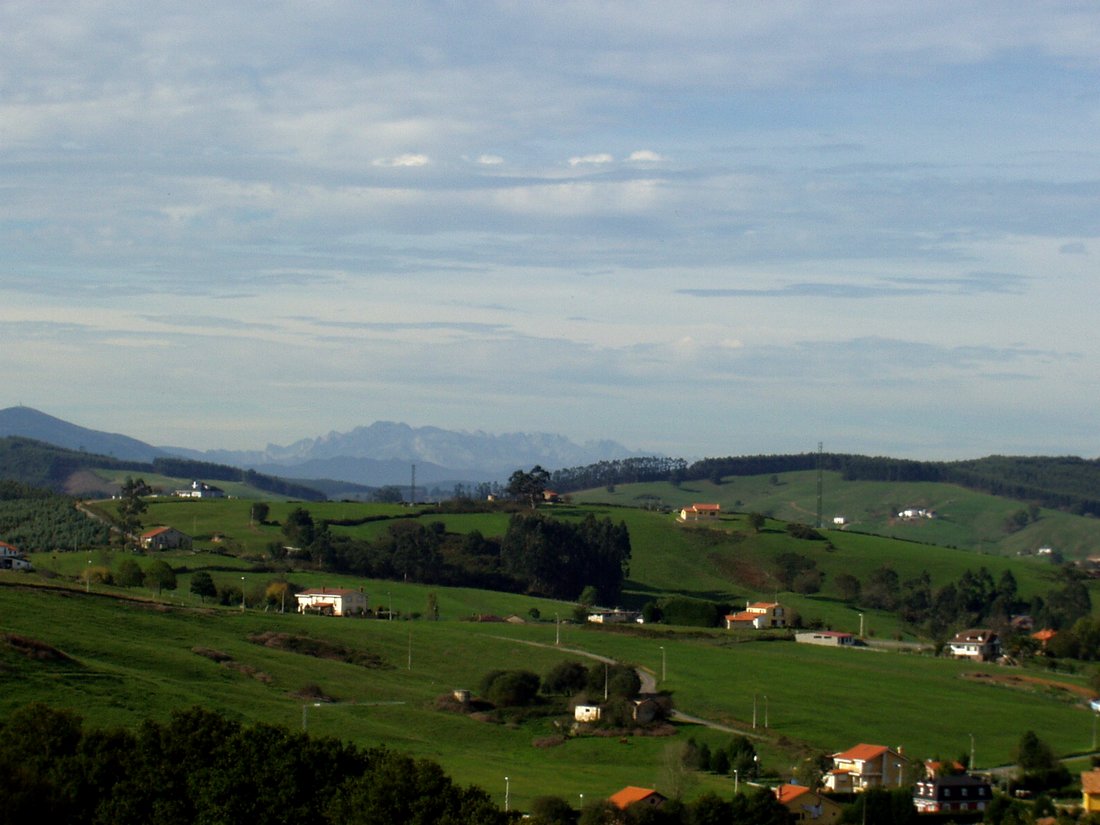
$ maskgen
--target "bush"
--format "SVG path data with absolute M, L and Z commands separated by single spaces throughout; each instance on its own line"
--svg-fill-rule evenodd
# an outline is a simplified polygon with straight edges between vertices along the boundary
M 531 704 L 537 696 L 541 681 L 537 674 L 523 670 L 510 670 L 508 671 L 493 671 L 482 682 L 482 692 L 486 699 L 498 707 L 519 707 Z

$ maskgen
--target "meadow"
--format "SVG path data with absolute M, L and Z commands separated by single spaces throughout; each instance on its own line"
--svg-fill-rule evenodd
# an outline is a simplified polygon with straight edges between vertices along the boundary
M 477 783 L 499 797 L 507 775 L 516 806 L 544 794 L 604 796 L 627 784 L 662 786 L 669 783 L 668 758 L 689 736 L 717 747 L 732 734 L 696 725 L 678 724 L 675 737 L 573 738 L 556 747 L 534 746 L 560 730 L 546 717 L 496 724 L 436 709 L 437 698 L 459 688 L 476 689 L 487 670 L 522 667 L 543 674 L 562 659 L 599 654 L 640 667 L 661 678 L 680 710 L 755 737 L 766 773 L 786 776 L 800 759 L 869 741 L 903 747 L 914 758 L 959 756 L 973 744 L 980 768 L 1007 763 L 1023 730 L 1033 727 L 1063 756 L 1091 749 L 1094 720 L 1080 700 L 1085 676 L 1000 668 L 908 653 L 820 648 L 720 630 L 652 626 L 611 629 L 554 622 L 571 616 L 576 605 L 524 595 L 356 578 L 316 570 L 271 568 L 267 547 L 283 540 L 279 524 L 294 507 L 305 506 L 315 519 L 372 520 L 331 529 L 362 538 L 377 537 L 395 517 L 442 521 L 449 532 L 500 535 L 508 524 L 508 513 L 435 514 L 396 505 L 272 502 L 266 524 L 253 521 L 250 500 L 151 500 L 144 524 L 170 524 L 197 537 L 196 550 L 143 555 L 105 549 L 33 555 L 39 573 L 0 572 L 0 632 L 30 636 L 64 651 L 73 661 L 30 660 L 0 645 L 1 706 L 6 709 L 37 699 L 78 710 L 93 725 L 132 724 L 198 703 L 243 719 L 300 727 L 366 745 L 380 743 L 440 762 L 460 783 Z M 628 524 L 634 553 L 622 602 L 636 607 L 656 597 L 679 594 L 729 602 L 775 596 L 772 561 L 777 553 L 792 550 L 814 559 L 827 574 L 821 594 L 778 594 L 785 605 L 838 629 L 857 630 L 859 614 L 832 591 L 830 582 L 840 571 L 865 576 L 888 560 L 903 580 L 927 569 L 938 586 L 984 564 L 996 576 L 1011 569 L 1024 596 L 1044 592 L 1054 584 L 1054 568 L 1037 560 L 1002 557 L 845 531 L 825 530 L 829 542 L 795 539 L 774 519 L 754 533 L 743 515 L 728 514 L 707 528 L 686 526 L 667 513 L 605 503 L 556 506 L 557 518 L 607 517 Z M 255 605 L 269 582 L 282 574 L 296 585 L 363 588 L 372 607 L 393 606 L 398 621 L 338 619 L 205 604 L 189 590 L 190 576 L 207 569 L 218 584 L 241 586 Z M 162 557 L 178 571 L 178 587 L 156 599 L 150 590 L 80 583 L 89 566 L 113 568 L 125 554 L 145 566 Z M 252 644 L 247 637 L 264 632 L 304 634 L 379 656 L 386 666 L 370 669 Z M 868 633 L 883 637 L 905 636 L 894 615 L 865 610 Z M 732 779 L 693 774 L 687 794 L 731 791 Z M 520 617 L 525 623 L 471 622 L 476 614 Z M 440 621 L 412 618 L 428 614 L 429 596 L 439 605 Z M 1033 681 L 1002 682 L 1003 673 L 1029 674 Z M 230 666 L 193 651 L 196 647 L 216 651 Z M 313 686 L 336 701 L 314 704 Z
M 1046 687 L 1007 687 L 966 675 L 1003 669 L 909 654 L 817 648 L 785 641 L 758 641 L 721 632 L 645 627 L 630 633 L 554 622 L 553 614 L 568 615 L 573 605 L 523 596 L 326 576 L 330 585 L 364 587 L 373 602 L 384 592 L 395 604 L 422 605 L 435 592 L 441 608 L 441 621 L 352 620 L 197 605 L 183 587 L 159 602 L 149 595 L 100 586 L 55 590 L 24 586 L 39 581 L 33 573 L 0 575 L 1 630 L 38 639 L 63 651 L 73 662 L 30 660 L 5 650 L 0 657 L 4 710 L 36 699 L 77 710 L 93 725 L 134 725 L 147 716 L 163 720 L 172 709 L 198 704 L 244 719 L 282 724 L 369 745 L 378 743 L 439 761 L 459 782 L 479 784 L 496 794 L 507 775 L 517 806 L 546 793 L 605 795 L 626 784 L 663 785 L 668 752 L 690 736 L 717 746 L 731 735 L 685 724 L 674 737 L 582 738 L 544 749 L 532 743 L 557 731 L 549 719 L 498 725 L 435 709 L 436 698 L 457 688 L 475 689 L 488 669 L 522 667 L 542 674 L 563 658 L 582 659 L 575 651 L 606 656 L 650 670 L 673 695 L 679 709 L 756 736 L 766 772 L 784 775 L 803 756 L 843 749 L 862 740 L 903 746 L 912 757 L 955 756 L 967 751 L 972 733 L 980 767 L 1006 763 L 1024 728 L 1035 728 L 1061 754 L 1084 752 L 1091 746 L 1090 713 L 1067 692 Z M 386 667 L 366 668 L 255 645 L 249 635 L 276 631 L 328 640 L 380 656 Z M 464 622 L 475 611 L 528 616 L 533 607 L 551 620 L 518 624 Z M 728 794 L 732 779 L 701 775 L 694 778 L 691 794 L 714 788 Z M 197 647 L 215 650 L 236 662 L 234 670 L 192 651 Z M 337 701 L 317 705 L 300 691 L 313 684 Z M 245 572 L 249 584 L 261 585 L 270 575 Z M 1060 674 L 1057 681 L 1079 687 L 1083 679 Z M 755 700 L 758 729 L 751 729 Z

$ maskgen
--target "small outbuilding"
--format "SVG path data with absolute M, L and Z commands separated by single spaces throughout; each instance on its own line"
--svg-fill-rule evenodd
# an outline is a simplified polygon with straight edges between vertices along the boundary
M 309 612 L 335 616 L 362 615 L 367 609 L 367 598 L 365 593 L 360 590 L 337 588 L 311 588 L 295 594 L 298 604 L 298 613 L 305 613 Z

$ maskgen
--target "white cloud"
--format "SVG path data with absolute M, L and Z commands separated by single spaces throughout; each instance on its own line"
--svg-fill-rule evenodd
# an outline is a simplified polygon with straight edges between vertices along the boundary
M 665 160 L 660 154 L 651 150 L 638 150 L 631 153 L 628 159 L 634 162 L 657 162 Z
M 477 163 L 489 166 L 500 165 L 504 163 L 504 158 L 498 155 L 483 154 L 477 157 Z
M 383 167 L 420 167 L 429 165 L 431 161 L 427 155 L 408 153 L 389 158 L 379 158 L 372 161 L 372 165 Z
M 591 154 L 571 157 L 568 162 L 570 166 L 593 165 L 611 164 L 614 160 L 613 156 L 607 153 L 595 153 Z

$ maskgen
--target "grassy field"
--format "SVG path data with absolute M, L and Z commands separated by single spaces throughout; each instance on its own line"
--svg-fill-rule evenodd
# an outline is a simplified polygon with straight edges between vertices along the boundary
M 73 663 L 29 660 L 6 651 L 0 658 L 4 710 L 37 698 L 80 711 L 93 725 L 135 724 L 144 717 L 164 718 L 172 709 L 199 704 L 243 718 L 300 727 L 305 716 L 310 731 L 368 744 L 380 743 L 437 760 L 460 781 L 479 784 L 496 794 L 507 774 L 517 806 L 545 793 L 605 795 L 626 784 L 660 785 L 667 749 L 691 735 L 717 745 L 729 735 L 687 725 L 673 738 L 581 739 L 553 748 L 535 748 L 532 742 L 555 731 L 547 720 L 500 726 L 436 710 L 435 698 L 456 688 L 475 688 L 488 669 L 522 667 L 542 673 L 575 650 L 608 656 L 660 673 L 664 648 L 667 682 L 680 709 L 750 732 L 755 696 L 763 764 L 772 774 L 786 772 L 801 753 L 835 751 L 864 740 L 904 746 L 913 757 L 962 754 L 974 734 L 979 765 L 1006 763 L 1024 728 L 1034 728 L 1061 754 L 1084 751 L 1091 743 L 1090 714 L 1066 693 L 1046 686 L 1010 687 L 964 676 L 975 672 L 1004 673 L 1004 669 L 912 655 L 856 650 L 831 650 L 778 641 L 738 643 L 727 633 L 644 630 L 645 637 L 565 624 L 560 649 L 554 649 L 556 627 L 552 621 L 517 625 L 460 621 L 474 612 L 525 613 L 536 606 L 544 617 L 569 610 L 570 605 L 515 595 L 317 576 L 335 584 L 365 587 L 373 603 L 383 591 L 397 604 L 424 605 L 430 590 L 439 595 L 441 622 L 346 620 L 194 605 L 186 592 L 168 593 L 163 603 L 122 600 L 115 589 L 52 591 L 11 585 L 36 581 L 35 575 L 4 573 L 0 585 L 0 630 L 33 637 L 65 651 Z M 379 655 L 387 667 L 369 669 L 254 645 L 247 636 L 266 631 L 306 634 Z M 218 650 L 265 680 L 220 665 L 191 651 L 196 646 Z M 314 683 L 339 701 L 317 707 L 293 694 Z M 704 775 L 694 792 L 717 787 L 728 794 L 730 781 Z M 1061 675 L 1060 681 L 1079 686 L 1082 680 Z M 244 574 L 250 583 L 266 574 Z
M 443 522 L 450 533 L 502 534 L 509 514 L 435 515 L 393 505 L 272 502 L 267 524 L 251 524 L 248 500 L 150 500 L 145 525 L 169 524 L 197 537 L 199 550 L 139 556 L 108 550 L 33 555 L 39 573 L 0 572 L 0 631 L 36 638 L 65 652 L 73 661 L 31 660 L 0 645 L 0 709 L 39 699 L 78 710 L 94 725 L 131 724 L 197 703 L 243 719 L 288 725 L 365 744 L 381 743 L 439 761 L 459 782 L 479 784 L 500 797 L 507 775 L 516 806 L 544 794 L 604 796 L 627 784 L 663 786 L 668 751 L 691 735 L 714 746 L 728 741 L 730 734 L 685 724 L 674 737 L 582 738 L 549 749 L 532 744 L 556 731 L 548 719 L 498 725 L 436 710 L 436 698 L 457 688 L 475 688 L 489 669 L 524 667 L 541 674 L 575 650 L 614 658 L 662 674 L 681 710 L 760 737 L 763 764 L 771 774 L 784 774 L 802 755 L 838 751 L 863 740 L 904 747 L 912 757 L 955 756 L 967 751 L 973 734 L 979 767 L 1007 763 L 1023 730 L 1033 728 L 1061 754 L 1077 754 L 1091 747 L 1092 717 L 1072 689 L 1082 689 L 1084 677 L 986 666 L 903 653 L 826 649 L 708 630 L 656 627 L 611 630 L 553 622 L 571 615 L 575 605 L 522 595 L 364 579 L 301 569 L 285 573 L 295 585 L 363 588 L 372 607 L 388 604 L 405 617 L 426 612 L 430 593 L 438 600 L 441 621 L 346 620 L 204 605 L 188 589 L 193 571 L 208 569 L 218 584 L 242 586 L 252 602 L 278 574 L 256 567 L 270 543 L 282 541 L 280 523 L 294 506 L 305 506 L 316 520 L 409 517 Z M 608 517 L 628 525 L 634 552 L 623 601 L 634 607 L 661 595 L 683 594 L 732 602 L 776 595 L 772 565 L 778 552 L 794 551 L 814 559 L 826 574 L 824 590 L 813 596 L 779 593 L 785 605 L 838 629 L 858 629 L 858 613 L 837 598 L 830 581 L 842 571 L 864 577 L 888 560 L 903 580 L 928 570 L 937 586 L 985 564 L 995 577 L 1011 569 L 1025 597 L 1052 587 L 1054 568 L 1035 559 L 998 556 L 846 531 L 827 531 L 828 543 L 795 539 L 774 519 L 756 534 L 741 515 L 728 514 L 709 528 L 685 527 L 673 515 L 606 502 L 555 507 L 557 518 Z M 78 584 L 90 566 L 113 568 L 124 554 L 145 566 L 162 557 L 180 571 L 178 588 L 157 601 L 150 590 Z M 310 635 L 380 656 L 386 667 L 368 668 L 257 646 L 248 635 L 267 631 Z M 895 616 L 866 610 L 867 629 L 879 637 L 901 635 Z M 332 529 L 364 538 L 376 536 L 392 522 L 381 520 Z M 731 780 L 703 774 L 690 793 L 713 789 L 729 795 Z M 474 614 L 543 618 L 521 624 L 469 622 Z M 313 684 L 338 701 L 316 707 L 297 693 Z M 232 669 L 193 652 L 197 646 L 231 657 Z M 1004 674 L 1026 674 L 1032 681 L 1004 682 Z

